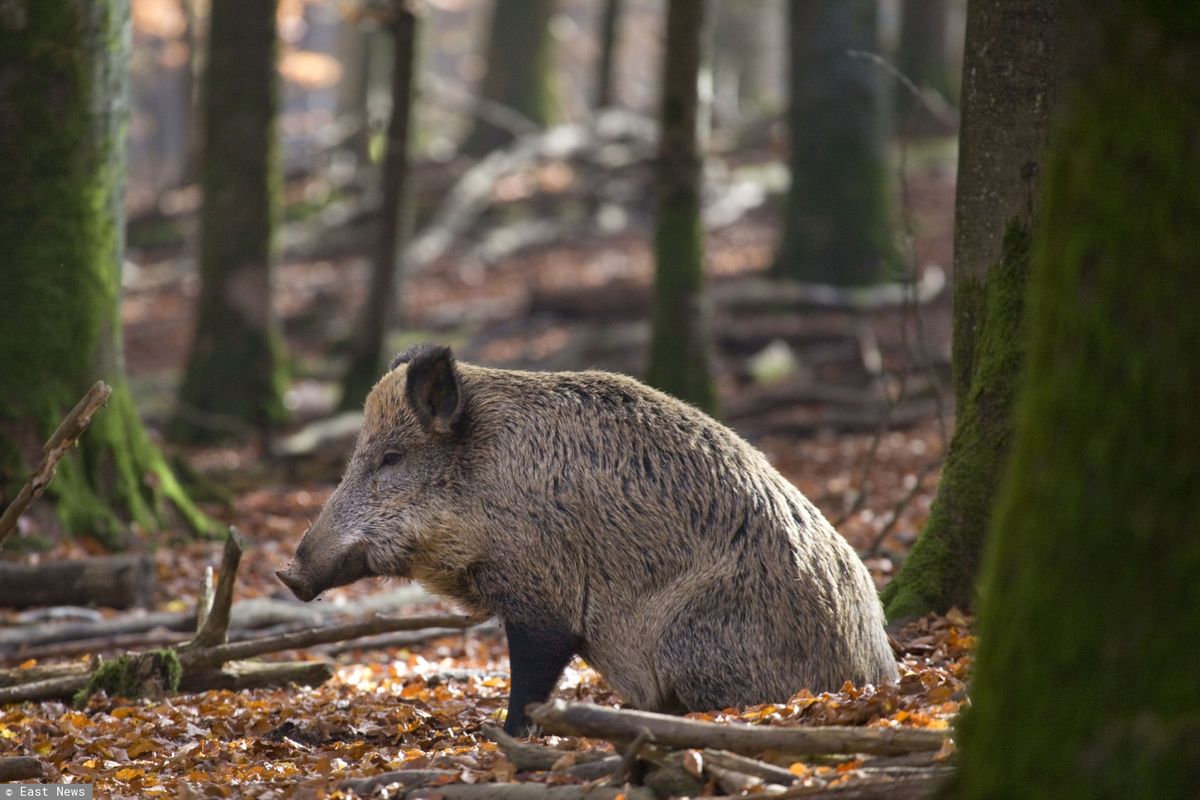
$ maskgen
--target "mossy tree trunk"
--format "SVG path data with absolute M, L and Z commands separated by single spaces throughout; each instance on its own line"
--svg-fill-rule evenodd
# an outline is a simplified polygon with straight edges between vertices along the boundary
M 488 34 L 486 71 L 479 89 L 479 108 L 471 130 L 460 148 L 465 153 L 481 156 L 512 141 L 515 137 L 513 130 L 497 123 L 497 117 L 514 111 L 525 121 L 540 127 L 548 126 L 558 120 L 558 107 L 555 97 L 551 23 L 555 10 L 555 0 L 522 0 L 515 2 L 495 0 Z
M 616 55 L 619 38 L 619 30 L 621 15 L 622 0 L 604 0 L 600 23 L 600 29 L 597 37 L 599 53 L 597 66 L 594 105 L 595 109 L 603 109 L 614 105 L 615 97 L 614 87 Z
M 773 267 L 774 274 L 782 278 L 843 285 L 862 285 L 880 282 L 894 253 L 890 225 L 890 193 L 884 145 L 885 126 L 881 74 L 875 63 L 850 55 L 847 50 L 876 51 L 876 0 L 798 0 L 789 3 L 790 99 L 788 122 L 791 140 L 790 170 L 791 184 L 786 202 L 783 239 Z
M 712 413 L 716 406 L 715 392 L 709 369 L 709 339 L 703 294 L 703 229 L 700 204 L 703 176 L 703 159 L 697 133 L 698 89 L 706 0 L 669 0 L 660 115 L 661 130 L 657 163 L 657 214 L 655 236 L 656 277 L 651 352 L 647 379 L 652 385 Z
M 920 88 L 933 90 L 952 103 L 956 96 L 954 79 L 947 39 L 950 0 L 906 0 L 903 4 L 897 58 L 897 65 L 901 72 Z M 917 101 L 906 91 L 899 91 L 896 102 L 897 118 L 903 126 L 914 112 Z
M 898 574 L 882 593 L 888 617 L 892 622 L 974 604 L 974 588 L 999 479 L 1004 470 L 1012 436 L 1012 405 L 1023 362 L 1022 308 L 1026 282 L 1027 236 L 1035 217 L 1034 193 L 1045 147 L 1048 120 L 1062 70 L 1061 38 L 1065 32 L 1059 14 L 1038 4 L 978 0 L 969 6 L 966 73 L 957 200 L 960 216 L 956 224 L 954 365 L 958 420 L 930 518 Z M 998 229 L 1006 238 L 991 242 L 998 225 L 983 218 L 985 213 L 1008 214 Z M 1026 64 L 1009 63 L 1028 46 L 1039 56 Z M 981 62 L 979 53 L 1013 53 Z M 1010 161 L 1001 163 L 990 147 L 995 145 Z M 975 260 L 986 256 L 992 259 L 984 265 Z
M 384 358 L 384 345 L 389 323 L 397 300 L 397 274 L 406 226 L 405 204 L 416 45 L 417 21 L 409 1 L 397 0 L 394 4 L 390 26 L 393 42 L 392 108 L 387 133 L 387 141 L 381 178 L 382 190 L 380 231 L 374 262 L 370 288 L 359 324 L 351 341 L 350 366 L 343 381 L 342 409 L 360 408 L 368 393 L 380 376 Z
M 975 346 L 981 330 L 984 307 L 984 287 L 989 268 L 1000 260 L 1005 232 L 1014 219 L 1028 226 L 1033 216 L 1050 117 L 1062 68 L 1063 31 L 1058 4 L 1037 0 L 973 0 L 968 4 L 962 88 L 962 115 L 955 208 L 953 369 L 956 399 L 961 408 L 965 404 L 974 372 Z
M 179 395 L 179 403 L 168 432 L 179 440 L 203 441 L 251 432 L 267 433 L 285 417 L 282 397 L 286 382 L 283 348 L 271 305 L 272 273 L 280 178 L 275 130 L 277 110 L 275 0 L 212 0 L 203 103 L 205 148 L 201 178 L 203 190 L 199 255 L 201 284 L 196 327 Z
M 107 381 L 114 390 L 107 408 L 97 413 L 77 452 L 63 460 L 48 491 L 68 533 L 92 535 L 111 545 L 120 544 L 131 521 L 149 532 L 165 524 L 172 506 L 197 530 L 209 525 L 189 501 L 144 430 L 124 380 L 120 320 L 120 277 L 124 248 L 124 136 L 127 118 L 127 65 L 130 33 L 129 0 L 97 0 L 87 3 L 22 3 L 0 10 L 0 174 L 0 261 L 4 290 L 0 295 L 0 506 L 6 505 L 18 492 L 43 445 L 60 420 L 98 378 Z
M 1200 553 L 1197 455 L 1200 451 L 1200 313 L 1200 228 L 1200 7 L 1188 0 L 1147 3 L 1115 0 L 1082 6 L 1073 35 L 1087 42 L 1088 59 L 1052 139 L 1041 217 L 1035 235 L 1031 284 L 1029 371 L 1018 405 L 1014 453 L 999 500 L 983 577 L 978 660 L 970 709 L 961 729 L 961 773 L 952 797 L 1191 798 L 1200 784 Z M 1082 31 L 1098 17 L 1104 29 L 1097 37 Z
M 986 302 L 974 376 L 967 400 L 961 408 L 929 520 L 897 576 L 885 587 L 882 597 L 889 620 L 908 620 L 931 611 L 943 612 L 954 606 L 966 608 L 973 604 L 975 582 L 999 478 L 1003 473 L 1012 437 L 1012 410 L 1024 360 L 1025 340 L 1024 307 L 1029 261 L 1029 231 L 1016 221 L 1008 233 L 1002 258 L 990 269 L 985 290 Z

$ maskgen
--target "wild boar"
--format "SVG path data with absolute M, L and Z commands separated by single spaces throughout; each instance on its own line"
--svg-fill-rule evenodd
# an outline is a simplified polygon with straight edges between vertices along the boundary
M 421 346 L 398 356 L 366 400 L 364 423 L 343 479 L 303 538 L 291 563 L 276 574 L 302 601 L 367 576 L 407 576 L 471 611 L 498 616 L 505 626 L 511 662 L 511 689 L 506 730 L 524 732 L 526 704 L 547 699 L 570 659 L 579 653 L 630 703 L 643 709 L 677 712 L 783 701 L 803 687 L 815 691 L 895 679 L 898 674 L 872 580 L 854 551 L 807 499 L 742 438 L 693 407 L 624 376 L 599 372 L 532 373 L 458 364 L 447 347 Z

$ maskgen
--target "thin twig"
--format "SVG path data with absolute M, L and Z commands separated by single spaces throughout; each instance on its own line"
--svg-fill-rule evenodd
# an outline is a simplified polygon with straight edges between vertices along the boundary
M 61 422 L 44 446 L 42 459 L 18 494 L 0 515 L 0 547 L 16 526 L 21 515 L 42 493 L 53 477 L 59 460 L 72 448 L 89 425 L 94 414 L 106 404 L 112 392 L 112 388 L 102 381 L 97 381 Z

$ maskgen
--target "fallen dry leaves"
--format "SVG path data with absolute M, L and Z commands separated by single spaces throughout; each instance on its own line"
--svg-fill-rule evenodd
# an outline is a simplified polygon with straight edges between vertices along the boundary
M 74 711 L 57 702 L 0 709 L 0 755 L 34 754 L 46 762 L 49 781 L 94 783 L 99 797 L 199 796 L 291 796 L 302 789 L 307 797 L 329 796 L 340 780 L 404 768 L 436 768 L 454 771 L 448 780 L 472 783 L 513 780 L 515 770 L 479 732 L 482 722 L 500 717 L 508 695 L 507 667 L 502 636 L 448 636 L 423 646 L 420 652 L 353 653 L 328 684 L 313 690 L 214 691 L 153 701 L 95 700 L 85 711 Z M 691 715 L 699 719 L 767 725 L 853 725 L 946 728 L 967 701 L 965 687 L 975 647 L 968 620 L 956 611 L 944 617 L 929 617 L 909 626 L 899 637 L 904 651 L 899 684 L 818 694 L 802 691 L 785 703 Z M 618 702 L 598 674 L 577 660 L 560 683 L 559 695 L 606 704 Z M 810 786 L 855 780 L 860 759 L 831 764 L 792 762 L 789 769 Z M 601 744 L 548 736 L 544 742 L 572 750 Z M 553 772 L 520 777 L 557 782 L 571 779 Z

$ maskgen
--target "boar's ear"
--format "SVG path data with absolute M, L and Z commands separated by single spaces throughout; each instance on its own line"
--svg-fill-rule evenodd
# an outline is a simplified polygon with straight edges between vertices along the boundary
M 460 381 L 453 355 L 447 346 L 427 346 L 412 354 L 408 362 L 406 377 L 406 398 L 421 424 L 426 430 L 443 435 L 453 433 L 457 429 L 462 410 L 462 397 Z

